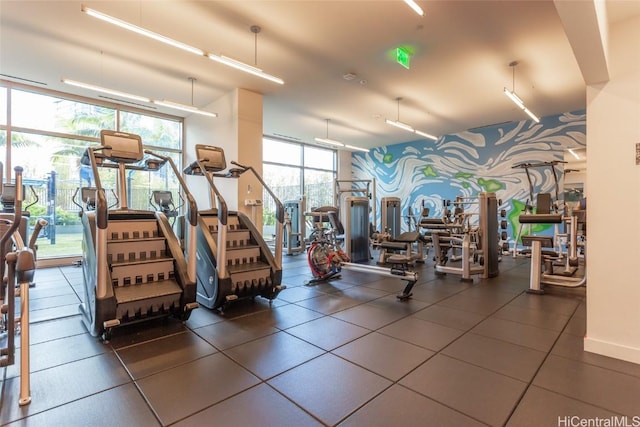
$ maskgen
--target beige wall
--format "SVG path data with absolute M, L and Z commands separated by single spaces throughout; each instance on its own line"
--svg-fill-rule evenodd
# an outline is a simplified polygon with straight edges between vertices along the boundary
M 640 17 L 619 23 L 609 29 L 608 54 L 610 80 L 606 82 L 587 86 L 587 155 L 588 239 L 587 307 L 587 333 L 584 343 L 585 350 L 634 362 L 640 364 L 640 287 L 637 268 L 640 258 L 640 167 L 636 162 L 636 144 L 640 144 Z
M 195 161 L 195 144 L 205 144 L 223 147 L 228 169 L 235 167 L 229 162 L 234 161 L 244 165 L 253 166 L 260 174 L 262 170 L 262 95 L 242 89 L 235 89 L 204 108 L 217 113 L 219 117 L 215 118 L 196 115 L 191 115 L 185 119 L 185 127 L 186 131 L 184 147 L 185 165 Z M 215 182 L 218 189 L 226 201 L 230 210 L 239 210 L 246 213 L 251 217 L 252 213 L 251 208 L 244 206 L 245 199 L 262 199 L 262 188 L 248 172 L 239 179 L 216 178 Z M 187 176 L 186 181 L 197 202 L 199 211 L 211 207 L 209 186 L 203 177 L 195 176 Z M 256 226 L 261 229 L 262 211 L 256 213 Z
M 253 167 L 258 174 L 262 175 L 262 148 L 263 126 L 263 108 L 262 95 L 257 93 L 239 89 L 236 98 L 236 124 L 238 136 L 238 154 L 236 158 L 239 164 Z M 250 217 L 258 230 L 262 231 L 262 207 L 246 205 L 252 201 L 263 199 L 263 187 L 251 172 L 247 172 L 238 179 L 237 197 L 238 205 L 237 209 Z

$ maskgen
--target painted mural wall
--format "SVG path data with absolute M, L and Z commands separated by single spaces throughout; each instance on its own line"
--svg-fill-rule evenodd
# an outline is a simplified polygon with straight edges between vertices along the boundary
M 368 153 L 354 153 L 352 157 L 353 179 L 376 179 L 376 201 L 378 208 L 383 197 L 398 197 L 401 201 L 401 212 L 403 216 L 407 215 L 410 207 L 414 214 L 420 214 L 423 205 L 429 208 L 431 217 L 441 217 L 443 213 L 443 200 L 455 200 L 456 196 L 471 197 L 481 192 L 495 192 L 501 203 L 499 208 L 507 211 L 510 226 L 509 235 L 514 237 L 518 223 L 517 218 L 530 198 L 529 184 L 525 170 L 513 166 L 525 163 L 563 161 L 565 151 L 571 148 L 584 148 L 586 144 L 586 111 L 576 111 L 542 118 L 539 124 L 528 120 L 493 126 L 442 136 L 438 141 L 422 140 L 376 148 Z M 555 201 L 555 181 L 550 167 L 529 169 L 535 195 L 542 192 L 551 193 Z M 559 195 L 562 200 L 563 163 L 557 165 L 559 180 Z M 465 211 L 478 212 L 475 205 L 467 205 Z M 402 230 L 406 232 L 407 226 L 403 220 Z M 380 224 L 379 208 L 376 223 Z

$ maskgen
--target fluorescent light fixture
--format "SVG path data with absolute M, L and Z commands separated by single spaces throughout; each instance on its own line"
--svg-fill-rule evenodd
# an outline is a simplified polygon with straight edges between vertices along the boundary
M 150 98 L 128 93 L 99 86 L 70 79 L 62 78 L 61 80 L 63 83 L 78 87 L 125 98 L 137 101 L 150 103 L 197 114 L 213 117 L 217 117 L 217 114 L 200 110 L 196 107 L 165 100 L 154 100 Z
M 522 110 L 533 120 L 537 123 L 541 122 L 540 121 L 539 118 L 526 107 L 523 102 L 514 92 L 510 91 L 506 88 L 504 88 L 504 92 L 506 96 L 510 99 Z
M 418 130 L 414 130 L 415 133 L 419 135 L 433 140 L 436 141 L 438 140 L 438 137 L 432 135 Z
M 438 138 L 438 137 L 415 129 L 409 125 L 399 121 L 395 121 L 388 119 L 386 119 L 386 123 L 401 129 L 414 133 L 423 137 L 431 139 L 437 142 Z
M 505 86 L 504 91 L 505 95 L 513 101 L 518 107 L 522 109 L 524 108 L 524 104 L 522 100 L 513 92 L 509 91 Z
M 191 53 L 201 56 L 205 56 L 215 61 L 223 64 L 279 84 L 284 84 L 284 80 L 266 73 L 255 67 L 225 56 L 212 54 L 200 49 L 148 30 L 82 5 L 81 11 L 91 16 L 122 28 L 150 38 Z
M 365 152 L 369 152 L 371 150 L 364 148 L 358 147 L 346 144 L 345 143 L 345 148 L 357 151 Z
M 148 98 L 132 94 L 111 89 L 110 89 L 95 85 L 81 82 L 69 79 L 64 78 L 60 80 L 66 84 L 103 93 L 121 97 L 142 102 L 152 102 L 151 98 Z
M 398 106 L 398 119 L 396 120 L 385 119 L 386 123 L 395 127 L 405 130 L 430 139 L 437 141 L 438 139 L 437 137 L 432 135 L 415 129 L 411 126 L 407 124 L 402 122 L 399 120 L 400 114 L 399 115 L 401 97 L 396 98 Z
M 413 0 L 404 0 L 404 2 L 412 8 L 418 15 L 423 16 L 424 16 L 424 12 L 422 8 Z
M 186 51 L 203 57 L 206 53 L 202 50 L 164 36 L 146 29 L 137 26 L 127 22 L 82 5 L 81 7 L 81 11 L 93 17 L 144 36 L 154 39 L 161 42 Z
M 320 138 L 316 137 L 315 140 L 315 141 L 328 144 L 331 145 L 343 147 L 346 145 L 342 143 L 342 142 L 328 138 Z
M 580 156 L 574 151 L 572 150 L 574 149 L 568 149 L 569 153 L 577 160 L 580 160 Z
M 504 87 L 504 92 L 506 96 L 510 99 L 522 110 L 533 120 L 537 123 L 540 122 L 539 118 L 533 113 L 525 106 L 523 101 L 516 95 L 514 89 L 510 90 Z M 518 64 L 518 61 L 512 61 L 509 65 L 512 69 L 512 75 L 513 87 L 515 87 L 515 68 Z
M 228 57 L 221 55 L 216 55 L 210 53 L 206 55 L 212 60 L 237 69 L 257 76 L 271 81 L 280 84 L 284 84 L 284 81 L 282 79 L 266 73 L 260 69 Z
M 322 138 L 318 137 L 315 138 L 315 141 L 331 145 L 340 147 L 344 147 L 346 145 L 345 144 L 339 141 L 332 139 L 329 138 L 329 123 L 330 119 L 325 119 L 326 123 L 326 137 Z
M 189 112 L 202 115 L 213 117 L 218 117 L 218 114 L 201 110 L 196 107 L 165 100 L 153 100 L 152 102 L 155 104 L 167 107 Z
M 388 119 L 386 119 L 386 123 L 396 127 L 410 132 L 414 132 L 414 128 L 409 125 L 399 121 L 395 121 Z
M 522 109 L 529 117 L 537 123 L 541 122 L 540 121 L 538 117 L 527 108 L 526 107 Z

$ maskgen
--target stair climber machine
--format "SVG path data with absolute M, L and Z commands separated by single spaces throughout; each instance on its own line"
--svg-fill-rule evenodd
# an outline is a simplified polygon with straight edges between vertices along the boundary
M 20 333 L 20 368 L 19 372 L 20 380 L 18 404 L 23 407 L 31 402 L 30 379 L 29 290 L 30 285 L 33 281 L 36 268 L 36 241 L 41 229 L 48 224 L 45 219 L 39 219 L 36 223 L 27 247 L 24 243 L 20 229 L 23 214 L 22 205 L 23 196 L 22 177 L 22 167 L 15 167 L 15 192 L 12 196 L 15 207 L 14 218 L 9 218 L 5 215 L 0 220 L 0 368 L 15 364 L 16 349 L 15 334 Z M 19 316 L 16 316 L 16 302 L 20 300 Z M 0 188 L 2 179 L 2 167 L 0 163 Z M 9 393 L 9 401 L 11 401 L 11 393 Z
M 199 211 L 197 233 L 197 301 L 206 308 L 224 310 L 232 301 L 259 296 L 269 299 L 269 305 L 286 286 L 281 286 L 284 218 L 284 208 L 282 204 L 256 171 L 250 166 L 244 166 L 232 161 L 234 167 L 225 172 L 226 164 L 223 148 L 207 145 L 197 144 L 196 149 L 196 161 L 185 168 L 184 174 L 204 176 L 210 187 L 211 209 Z M 226 202 L 215 185 L 214 178 L 236 178 L 250 170 L 274 200 L 276 207 L 276 219 L 275 254 L 271 252 L 262 236 L 246 214 L 239 212 L 229 211 Z
M 195 267 L 195 229 L 197 221 L 197 207 L 172 159 L 143 148 L 140 136 L 122 132 L 102 130 L 101 145 L 87 148 L 82 158 L 82 163 L 91 166 L 95 180 L 95 210 L 81 213 L 83 228 L 83 269 L 85 296 L 80 308 L 86 327 L 93 336 L 99 336 L 106 341 L 110 339 L 113 328 L 160 317 L 172 315 L 184 321 L 188 319 L 192 310 L 198 307 L 196 300 Z M 170 165 L 182 189 L 186 200 L 187 234 L 190 244 L 183 250 L 165 214 L 161 212 L 146 210 L 135 210 L 128 207 L 127 171 L 156 171 L 166 164 Z M 116 169 L 116 207 L 109 209 L 99 171 L 108 168 Z

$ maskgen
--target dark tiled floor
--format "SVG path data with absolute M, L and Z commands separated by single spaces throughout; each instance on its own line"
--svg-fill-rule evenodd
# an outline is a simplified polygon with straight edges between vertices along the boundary
M 457 276 L 435 277 L 431 264 L 419 266 L 420 278 L 411 301 L 401 302 L 394 297 L 405 285 L 401 280 L 345 271 L 340 279 L 310 287 L 304 284 L 310 277 L 304 256 L 285 257 L 284 282 L 288 287 L 271 306 L 260 298 L 231 305 L 223 315 L 200 307 L 185 324 L 171 318 L 116 329 L 108 345 L 88 335 L 78 314 L 78 303 L 83 297 L 81 270 L 75 266 L 37 270 L 37 286 L 31 290 L 31 405 L 18 407 L 19 365 L 2 368 L 0 425 L 61 426 L 196 426 L 205 425 L 228 426 L 479 426 L 558 426 L 562 417 L 603 418 L 640 415 L 640 366 L 582 351 L 582 337 L 585 332 L 585 290 L 551 289 L 543 296 L 525 294 L 529 273 L 528 259 L 503 259 L 499 278 L 462 283 Z

